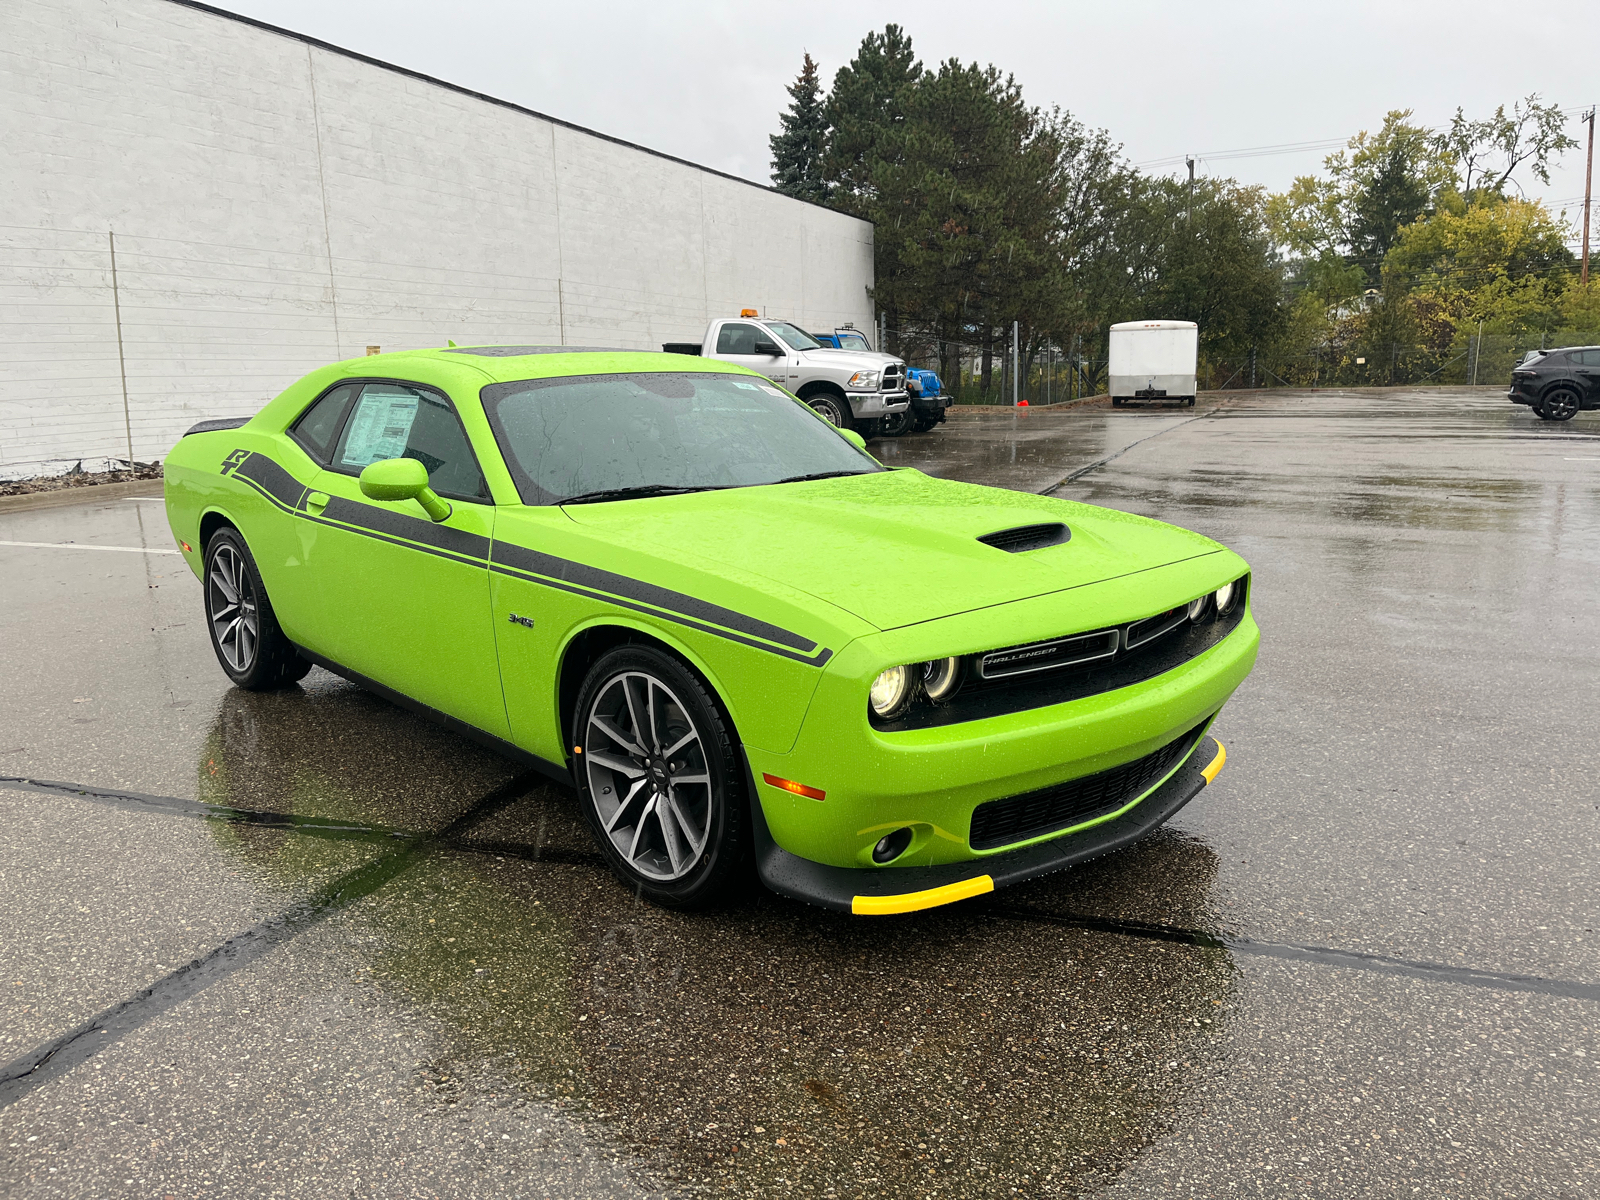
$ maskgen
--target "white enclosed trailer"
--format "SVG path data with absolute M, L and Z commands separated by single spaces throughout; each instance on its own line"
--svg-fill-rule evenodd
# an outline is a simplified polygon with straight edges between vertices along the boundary
M 1118 406 L 1132 399 L 1177 400 L 1193 406 L 1197 390 L 1198 326 L 1195 322 L 1163 320 L 1115 323 L 1109 329 L 1109 388 L 1113 404 Z

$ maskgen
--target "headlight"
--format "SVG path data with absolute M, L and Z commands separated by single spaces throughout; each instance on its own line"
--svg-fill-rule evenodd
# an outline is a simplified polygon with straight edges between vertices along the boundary
M 863 390 L 876 389 L 879 377 L 879 370 L 864 370 L 857 372 L 850 377 L 847 386 Z
M 955 692 L 961 680 L 960 659 L 953 657 L 922 663 L 923 690 L 930 700 L 939 701 L 946 699 Z
M 1231 582 L 1216 590 L 1214 597 L 1218 613 L 1224 614 L 1230 611 L 1239 591 L 1237 583 Z
M 879 674 L 871 685 L 869 701 L 874 714 L 881 718 L 891 717 L 904 708 L 911 696 L 912 674 L 907 666 L 896 666 L 888 669 Z
M 1204 615 L 1212 597 L 1208 594 L 1191 601 L 1188 607 L 1187 614 L 1190 622 L 1198 622 Z

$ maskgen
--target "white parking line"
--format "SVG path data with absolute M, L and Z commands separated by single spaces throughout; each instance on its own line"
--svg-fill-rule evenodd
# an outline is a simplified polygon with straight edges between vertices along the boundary
M 178 555 L 180 551 L 173 549 L 163 549 L 72 543 L 46 543 L 0 540 L 0 546 L 36 548 L 52 548 L 107 551 L 149 554 L 159 554 Z
M 1600 458 L 1570 457 L 1566 457 L 1564 461 L 1589 462 L 1600 462 Z

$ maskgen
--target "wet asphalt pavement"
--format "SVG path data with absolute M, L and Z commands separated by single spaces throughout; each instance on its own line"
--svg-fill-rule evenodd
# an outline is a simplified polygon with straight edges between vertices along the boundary
M 21 1196 L 1307 1196 L 1600 1197 L 1600 748 L 1600 413 L 1547 426 L 1490 390 L 1429 392 L 1257 393 L 1175 410 L 963 414 L 935 433 L 873 444 L 887 463 L 1142 512 L 1214 535 L 1251 560 L 1262 657 L 1213 730 L 1229 749 L 1227 769 L 1168 829 L 1123 854 L 979 901 L 900 919 L 852 920 L 756 893 L 717 913 L 684 916 L 638 905 L 605 873 L 566 793 L 319 670 L 290 692 L 251 695 L 228 688 L 201 626 L 199 587 L 177 556 L 6 543 L 170 547 L 160 500 L 122 497 L 0 517 L 0 961 L 0 1193 Z

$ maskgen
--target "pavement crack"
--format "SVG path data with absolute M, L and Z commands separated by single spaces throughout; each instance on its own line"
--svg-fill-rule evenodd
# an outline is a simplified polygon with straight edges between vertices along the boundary
M 1265 941 L 1225 934 L 1216 934 L 1175 926 L 1050 912 L 1021 906 L 989 906 L 988 911 L 999 918 L 1028 921 L 1253 955 L 1505 991 L 1514 991 L 1600 1002 L 1600 984 L 1484 970 L 1328 947 Z
M 1092 462 L 1068 474 L 1056 482 L 1038 490 L 1036 494 L 1048 495 L 1069 483 L 1113 461 L 1139 445 L 1167 433 L 1186 426 L 1197 421 L 1211 419 L 1219 410 L 1213 409 L 1164 428 L 1137 440 L 1117 451 Z
M 271 950 L 382 887 L 430 851 L 459 840 L 471 827 L 503 810 L 543 779 L 537 772 L 524 772 L 494 789 L 456 817 L 438 834 L 410 834 L 391 850 L 333 880 L 311 896 L 241 932 L 202 956 L 32 1051 L 0 1067 L 0 1111 L 92 1058 L 102 1047 L 143 1027 L 156 1017 L 264 956 Z M 161 799 L 99 789 L 79 789 L 79 795 L 94 791 L 97 798 Z M 37 784 L 33 790 L 60 792 L 74 785 L 47 785 L 38 781 L 23 781 Z M 17 787 L 17 780 L 0 777 L 0 785 Z

